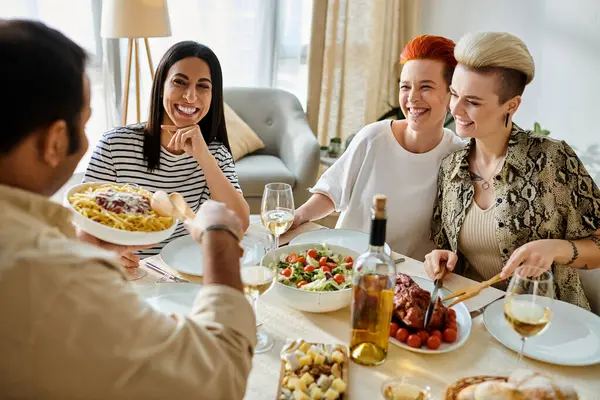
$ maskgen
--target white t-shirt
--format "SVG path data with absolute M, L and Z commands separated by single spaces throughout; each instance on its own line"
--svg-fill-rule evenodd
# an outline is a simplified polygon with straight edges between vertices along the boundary
M 447 155 L 463 147 L 466 143 L 448 129 L 444 129 L 444 137 L 436 147 L 427 153 L 418 154 L 409 152 L 400 145 L 393 135 L 390 120 L 385 120 L 369 124 L 359 131 L 341 157 L 321 177 L 311 192 L 327 195 L 334 202 L 336 211 L 342 212 L 335 228 L 357 230 L 369 233 L 371 225 L 371 211 L 374 194 L 383 194 L 388 197 L 387 208 L 388 219 L 386 241 L 394 251 L 422 261 L 425 255 L 435 248 L 429 237 L 434 203 L 437 192 L 437 176 L 441 161 Z

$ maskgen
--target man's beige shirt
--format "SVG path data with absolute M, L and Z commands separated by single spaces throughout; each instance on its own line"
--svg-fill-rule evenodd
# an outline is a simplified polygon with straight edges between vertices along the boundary
M 114 254 L 77 241 L 69 210 L 41 196 L 0 184 L 0 398 L 93 399 L 242 399 L 244 395 L 256 338 L 255 318 L 250 305 L 243 294 L 229 287 L 216 285 L 203 287 L 196 300 L 193 312 L 184 318 L 177 320 L 154 310 L 138 297 L 126 281 Z

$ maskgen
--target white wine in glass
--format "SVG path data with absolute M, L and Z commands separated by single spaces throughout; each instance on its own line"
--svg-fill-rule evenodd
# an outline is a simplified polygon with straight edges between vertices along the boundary
M 528 267 L 519 267 L 515 271 L 508 288 L 504 306 L 504 315 L 507 322 L 521 337 L 521 346 L 518 357 L 517 366 L 520 365 L 523 355 L 525 343 L 527 338 L 542 334 L 549 326 L 552 314 L 552 303 L 554 296 L 554 292 L 553 277 L 551 271 L 544 271 L 536 277 L 530 276 L 532 272 L 537 272 Z
M 289 229 L 293 222 L 294 214 L 293 210 L 283 209 L 279 209 L 275 210 L 267 211 L 261 214 L 261 219 L 266 229 L 270 231 L 274 235 L 279 236 L 284 233 Z
M 261 206 L 261 220 L 264 227 L 272 233 L 274 240 L 274 247 L 276 250 L 279 246 L 279 236 L 287 231 L 292 225 L 294 217 L 294 202 L 292 189 L 290 185 L 283 183 L 270 183 L 265 186 Z
M 275 273 L 271 268 L 263 266 L 246 266 L 241 268 L 241 276 L 245 294 L 252 296 L 259 296 L 266 292 L 271 286 L 275 277 Z
M 268 291 L 276 278 L 275 267 L 259 266 L 252 265 L 248 266 L 242 265 L 240 270 L 244 291 L 249 298 L 255 313 L 257 308 L 258 297 Z M 274 343 L 273 340 L 266 332 L 257 330 L 257 343 L 253 352 L 256 354 L 264 353 L 272 348 Z

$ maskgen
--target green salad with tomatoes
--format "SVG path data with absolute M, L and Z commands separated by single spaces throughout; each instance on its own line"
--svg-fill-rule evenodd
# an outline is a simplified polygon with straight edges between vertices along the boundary
M 352 287 L 352 269 L 354 261 L 350 256 L 335 253 L 324 245 L 320 250 L 314 249 L 310 249 L 305 252 L 286 254 L 282 255 L 278 263 L 278 275 L 277 279 L 280 283 L 300 289 L 310 291 L 337 291 Z

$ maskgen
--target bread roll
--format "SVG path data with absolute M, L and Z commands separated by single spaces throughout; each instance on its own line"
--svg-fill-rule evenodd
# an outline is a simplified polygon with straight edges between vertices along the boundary
M 538 372 L 523 370 L 517 370 L 508 378 L 508 382 L 516 386 L 520 392 L 524 394 L 527 399 L 536 400 L 554 400 L 558 399 L 571 400 L 578 400 L 578 395 L 572 386 L 567 384 L 560 384 L 553 381 L 551 377 L 545 374 Z
M 456 400 L 475 400 L 474 394 L 476 387 L 477 389 L 478 384 L 473 384 L 465 388 L 460 391 L 456 398 Z
M 481 383 L 477 386 L 474 392 L 474 400 L 527 400 L 527 398 L 517 389 L 515 385 L 506 382 L 496 381 L 490 381 Z

